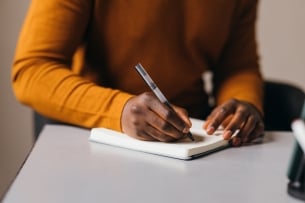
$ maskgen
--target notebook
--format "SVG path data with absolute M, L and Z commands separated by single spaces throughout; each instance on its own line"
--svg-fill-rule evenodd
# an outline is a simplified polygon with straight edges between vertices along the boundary
M 167 143 L 156 141 L 144 141 L 138 140 L 120 132 L 104 128 L 92 128 L 89 137 L 89 141 L 104 144 L 111 145 L 117 147 L 125 148 L 138 151 L 180 159 L 187 160 L 192 159 L 196 157 L 202 156 L 225 148 L 229 146 L 229 141 L 223 139 L 223 129 L 219 128 L 213 135 L 208 135 L 202 128 L 204 121 L 192 118 L 191 117 L 192 126 L 190 130 L 194 137 L 195 141 L 191 141 L 188 137 L 175 142 Z M 233 136 L 234 136 L 239 132 L 235 132 Z

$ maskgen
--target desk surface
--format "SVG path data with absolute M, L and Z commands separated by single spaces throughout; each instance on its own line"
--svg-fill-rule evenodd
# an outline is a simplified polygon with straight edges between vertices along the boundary
M 291 133 L 271 132 L 266 133 L 265 144 L 236 148 L 230 148 L 190 161 L 179 160 L 95 143 L 88 142 L 89 130 L 67 126 L 53 125 L 48 125 L 43 130 L 30 155 L 10 188 L 3 201 L 5 203 L 22 202 L 43 203 L 96 202 L 139 202 L 143 203 L 200 202 L 234 202 L 251 203 L 266 202 L 270 203 L 295 202 L 301 202 L 290 197 L 286 191 L 287 182 L 286 173 L 293 145 L 293 138 Z

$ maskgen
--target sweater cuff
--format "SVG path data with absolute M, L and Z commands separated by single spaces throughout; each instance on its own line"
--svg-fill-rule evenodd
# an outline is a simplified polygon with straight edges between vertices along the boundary
M 122 114 L 123 109 L 125 105 L 130 98 L 134 97 L 134 95 L 129 94 L 118 91 L 116 96 L 113 99 L 112 105 L 109 110 L 109 115 L 113 115 L 106 118 L 104 118 L 102 126 L 106 128 L 109 128 L 118 131 L 122 132 L 121 120 Z

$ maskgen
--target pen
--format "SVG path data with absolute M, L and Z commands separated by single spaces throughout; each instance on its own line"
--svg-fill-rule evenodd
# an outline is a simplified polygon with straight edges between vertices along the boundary
M 143 79 L 153 92 L 157 98 L 158 98 L 160 102 L 164 104 L 169 108 L 175 113 L 177 112 L 173 109 L 173 108 L 169 102 L 157 86 L 146 71 L 143 66 L 139 63 L 135 66 L 135 67 L 137 71 Z M 188 132 L 187 135 L 193 142 L 194 140 L 194 139 L 191 133 L 192 132 Z

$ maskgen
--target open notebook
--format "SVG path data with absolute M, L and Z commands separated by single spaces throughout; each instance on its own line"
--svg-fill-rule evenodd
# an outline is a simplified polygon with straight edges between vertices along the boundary
M 91 133 L 89 139 L 91 141 L 114 146 L 119 147 L 160 155 L 174 158 L 183 159 L 187 160 L 213 152 L 227 147 L 229 144 L 228 140 L 224 140 L 222 135 L 224 130 L 218 129 L 212 136 L 207 134 L 202 128 L 204 121 L 191 118 L 192 126 L 190 130 L 194 136 L 195 142 L 192 141 L 187 137 L 183 139 L 176 142 L 171 143 L 167 143 L 155 141 L 144 141 L 138 140 L 120 132 L 119 132 L 104 128 L 95 128 L 91 129 Z

